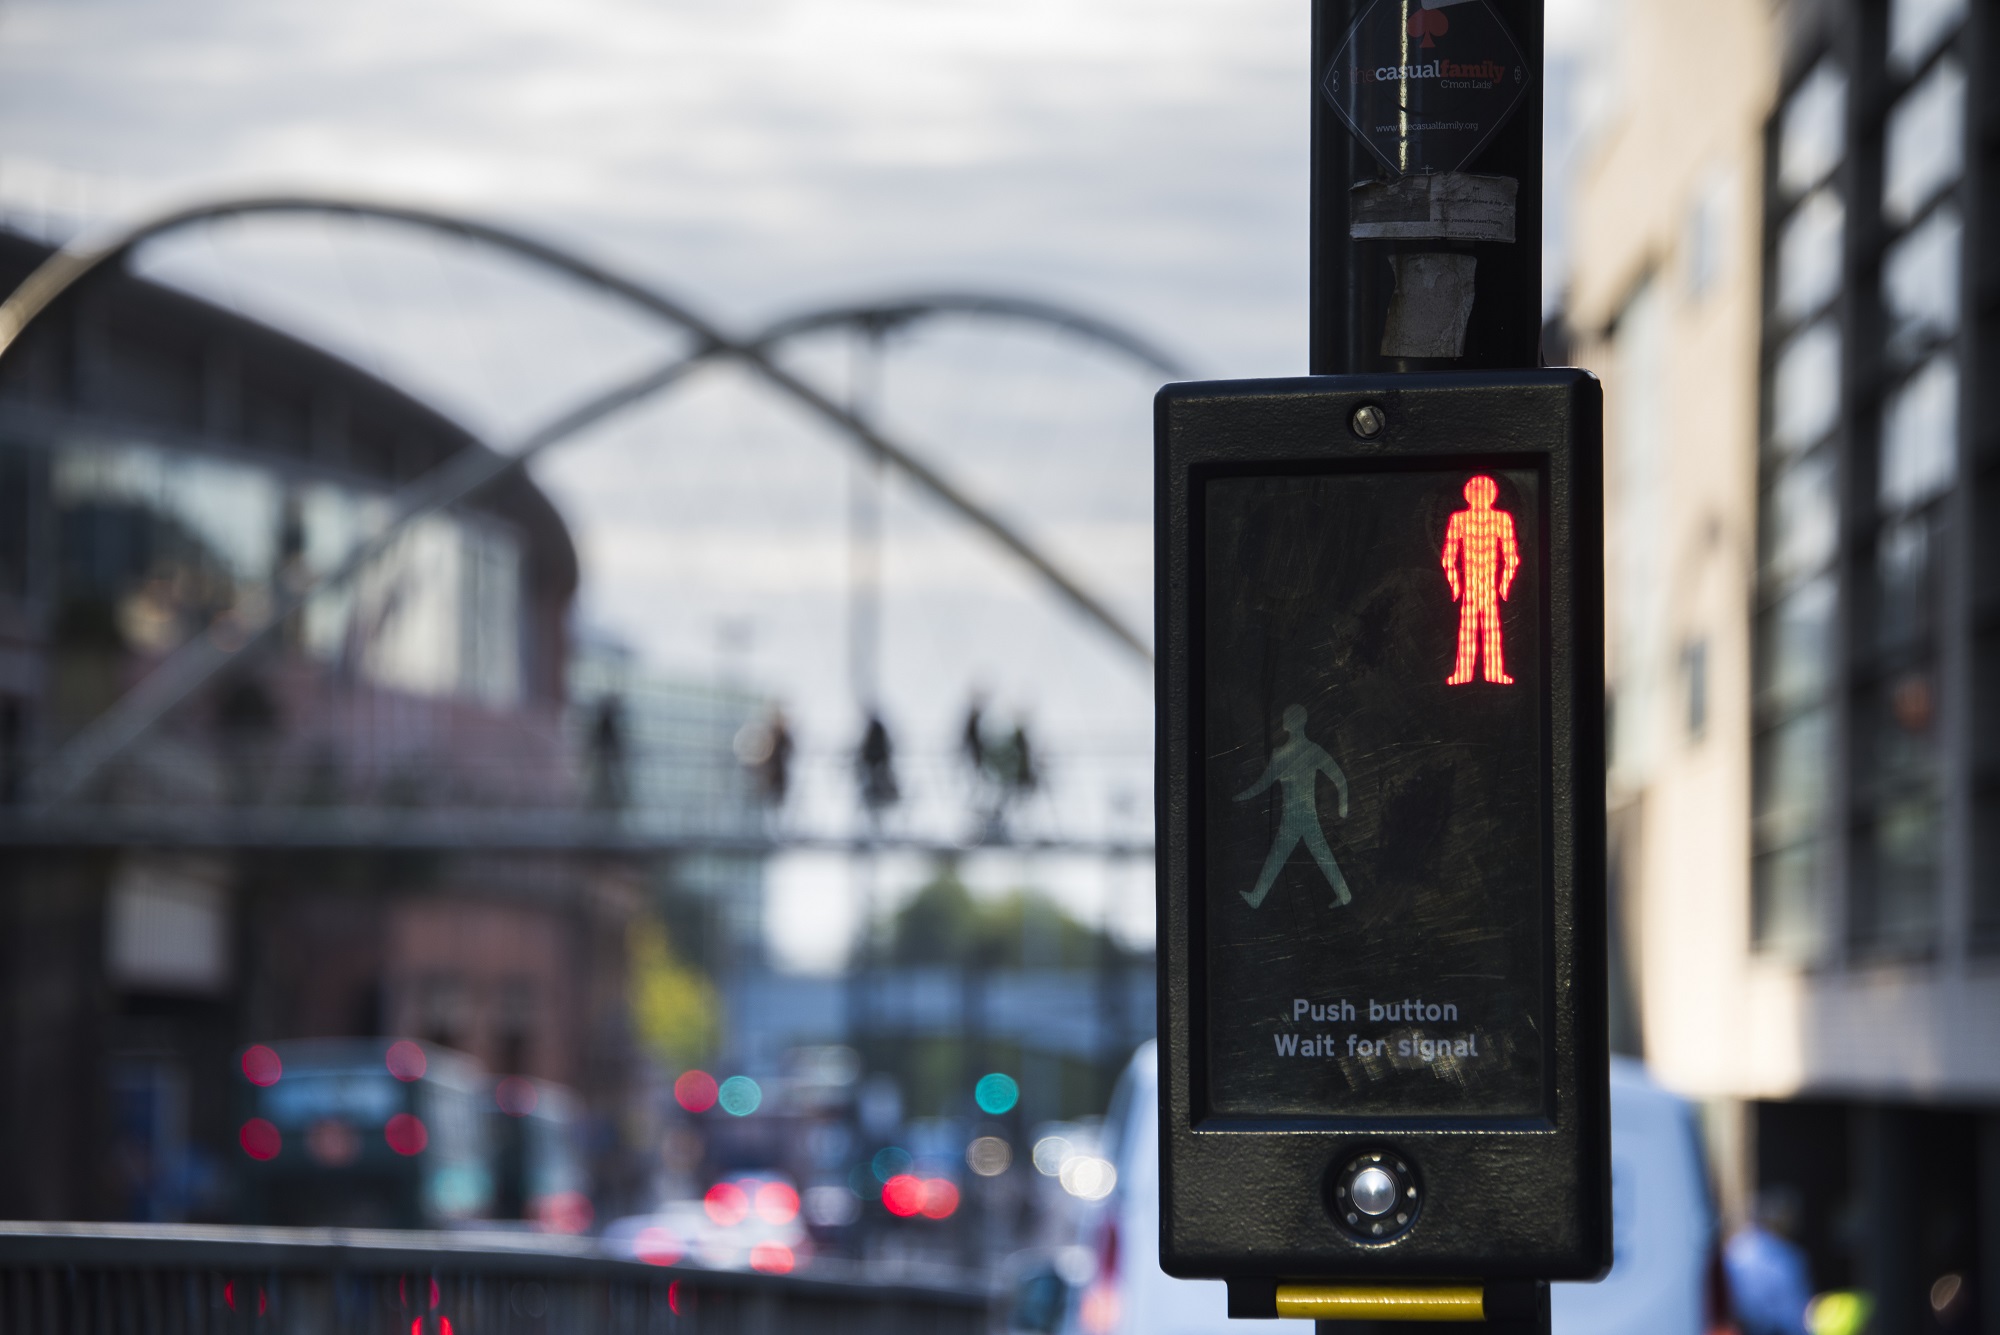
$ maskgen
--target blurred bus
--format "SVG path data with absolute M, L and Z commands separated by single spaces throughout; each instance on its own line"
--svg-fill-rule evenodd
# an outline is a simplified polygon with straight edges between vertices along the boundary
M 266 1224 L 402 1228 L 449 1228 L 490 1213 L 495 1189 L 488 1121 L 489 1085 L 474 1059 L 441 1047 L 405 1039 L 323 1039 L 254 1044 L 240 1052 L 236 1079 L 240 1094 L 239 1162 L 247 1219 Z

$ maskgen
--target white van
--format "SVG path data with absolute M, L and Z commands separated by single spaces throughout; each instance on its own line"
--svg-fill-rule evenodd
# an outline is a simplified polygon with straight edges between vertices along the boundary
M 1651 1083 L 1638 1063 L 1614 1058 L 1611 1071 L 1614 1244 L 1614 1268 L 1599 1284 L 1555 1284 L 1552 1298 L 1554 1335 L 1702 1335 L 1721 1326 L 1717 1226 L 1691 1105 Z M 1105 1152 L 1117 1166 L 1116 1188 L 1087 1226 L 1094 1231 L 1095 1275 L 1067 1291 L 1067 1302 L 1049 1303 L 1049 1289 L 1062 1271 L 1077 1279 L 1074 1252 L 1041 1265 L 1016 1266 L 1020 1297 L 998 1323 L 1003 1330 L 1061 1332 L 1067 1335 L 1280 1335 L 1281 1328 L 1264 1321 L 1229 1321 L 1221 1282 L 1172 1280 L 1159 1269 L 1158 1113 L 1156 1047 L 1149 1042 L 1138 1050 L 1120 1082 L 1105 1121 Z

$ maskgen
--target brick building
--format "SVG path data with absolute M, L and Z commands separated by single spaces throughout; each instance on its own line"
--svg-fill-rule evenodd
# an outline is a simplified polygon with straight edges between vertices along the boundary
M 634 863 L 519 835 L 575 815 L 587 786 L 565 695 L 566 635 L 578 564 L 565 524 L 531 481 L 512 474 L 469 502 L 422 520 L 351 586 L 316 599 L 268 645 L 173 712 L 71 802 L 39 805 L 34 770 L 167 654 L 195 635 L 225 641 L 299 571 L 323 571 L 378 520 L 393 489 L 476 443 L 463 429 L 381 380 L 277 330 L 122 272 L 95 278 L 36 325 L 0 377 L 0 1007 L 0 1218 L 233 1218 L 234 1052 L 259 1039 L 406 1034 L 469 1052 L 491 1074 L 525 1073 L 579 1090 L 601 1149 L 598 1189 L 615 1208 L 621 1187 L 618 1135 L 635 1072 L 624 999 L 624 927 L 644 898 Z M 0 236 L 0 285 L 11 289 L 46 252 L 24 238 Z M 515 842 L 495 851 L 490 835 L 505 826 Z

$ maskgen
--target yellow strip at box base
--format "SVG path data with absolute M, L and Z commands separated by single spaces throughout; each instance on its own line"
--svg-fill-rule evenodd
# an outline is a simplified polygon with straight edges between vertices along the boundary
M 1374 1285 L 1357 1286 L 1279 1285 L 1275 1294 L 1278 1317 L 1322 1320 L 1429 1321 L 1480 1322 L 1485 1320 L 1482 1286 L 1403 1287 Z

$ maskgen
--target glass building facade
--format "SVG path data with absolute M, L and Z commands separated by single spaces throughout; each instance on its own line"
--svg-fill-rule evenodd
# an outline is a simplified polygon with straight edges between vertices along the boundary
M 329 572 L 387 521 L 395 493 L 477 442 L 462 428 L 381 380 L 278 331 L 127 274 L 107 271 L 45 313 L 0 370 L 0 887 L 0 1065 L 17 1097 L 0 1106 L 0 1213 L 11 1218 L 276 1221 L 275 1207 L 247 1192 L 233 1056 L 249 1041 L 413 1035 L 460 1052 L 492 1077 L 519 1075 L 562 1085 L 592 1117 L 626 1108 L 636 1058 L 622 1021 L 625 926 L 636 911 L 631 860 L 581 856 L 562 843 L 499 855 L 480 842 L 495 825 L 574 824 L 582 810 L 584 762 L 568 729 L 568 615 L 578 571 L 568 531 L 546 498 L 519 474 L 408 525 L 355 579 L 317 595 L 57 801 L 47 777 L 58 755 L 179 650 L 203 640 L 228 649 L 303 580 Z M 0 286 L 13 287 L 46 251 L 0 232 Z M 591 1167 L 608 1203 L 634 1179 L 615 1145 Z M 380 1201 L 357 1190 L 347 1222 L 386 1222 Z
M 1997 844 L 1981 832 L 1996 817 L 1993 718 L 2000 673 L 1989 529 L 2000 520 L 1978 405 L 1992 351 L 1989 266 L 1969 240 L 1994 229 L 1982 116 L 1979 48 L 1992 40 L 1964 0 L 1898 0 L 1826 7 L 1823 23 L 1805 25 L 1767 134 L 1763 371 L 1754 681 L 1752 939 L 1759 950 L 1810 965 L 1935 957 L 1976 936 L 1993 943 Z

